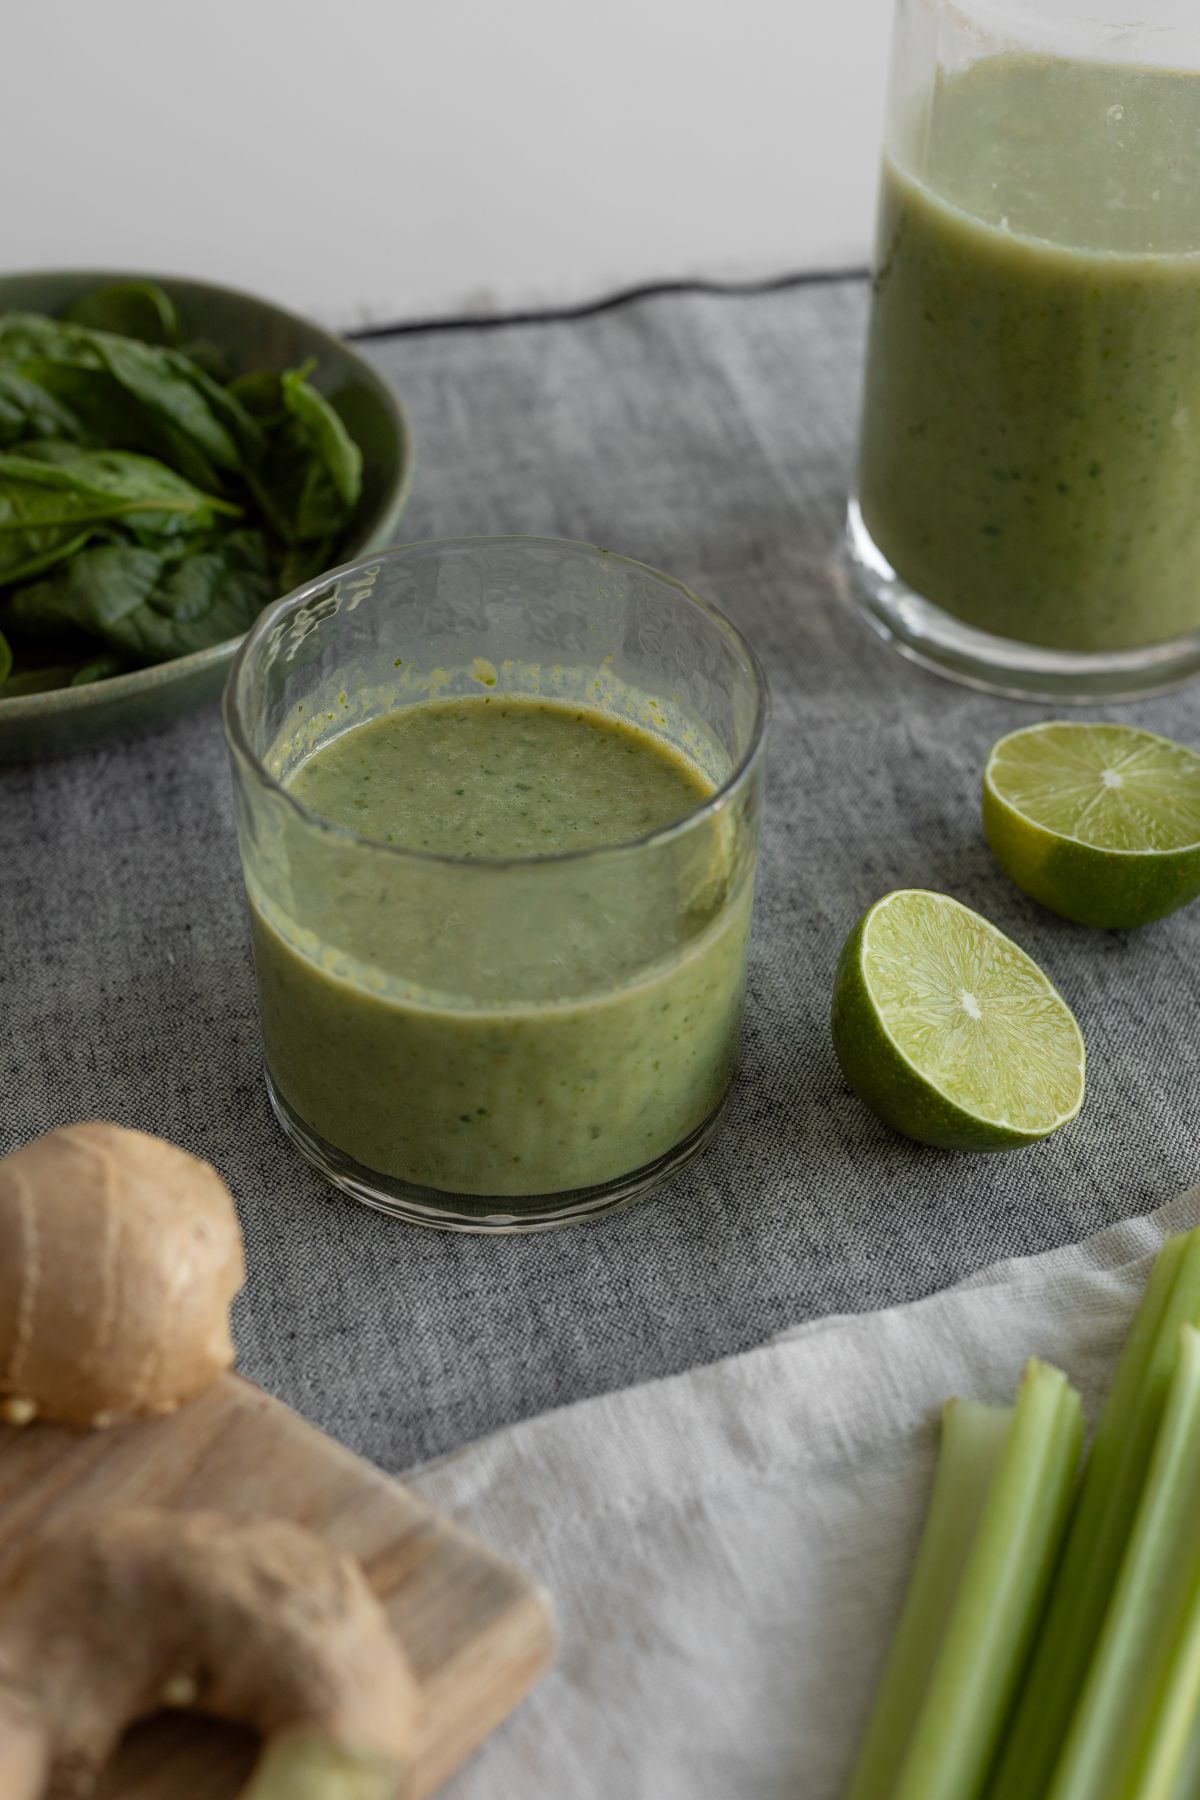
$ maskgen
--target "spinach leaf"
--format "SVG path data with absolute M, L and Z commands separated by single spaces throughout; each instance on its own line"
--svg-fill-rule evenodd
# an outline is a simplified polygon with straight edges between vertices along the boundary
M 10 675 L 0 688 L 0 699 L 55 690 L 70 686 L 77 666 L 73 664 L 61 664 L 35 668 Z
M 11 648 L 5 636 L 0 632 L 0 686 L 1 688 L 11 672 L 13 664 L 13 656 Z
M 150 281 L 129 281 L 103 287 L 77 300 L 63 315 L 70 323 L 138 339 L 149 345 L 176 346 L 183 334 L 179 314 L 172 300 L 158 284 Z
M 81 442 L 86 434 L 80 420 L 64 405 L 27 373 L 0 364 L 0 447 L 6 447 L 27 438 L 60 438 Z
M 147 347 L 130 340 L 94 333 L 107 367 L 125 389 L 199 445 L 217 467 L 238 472 L 245 456 L 259 449 L 259 435 L 255 425 L 227 389 L 177 351 Z
M 78 666 L 70 677 L 68 685 L 72 687 L 88 685 L 124 671 L 127 666 L 123 658 L 113 652 L 106 651 L 98 654 Z
M 8 601 L 5 621 L 14 629 L 43 634 L 53 626 L 86 631 L 138 662 L 154 662 L 220 643 L 245 631 L 276 592 L 269 549 L 261 532 L 240 529 L 201 547 L 155 550 L 127 543 L 100 544 L 82 551 L 46 580 L 20 588 Z
M 20 450 L 0 453 L 0 585 L 20 581 L 75 553 L 101 528 L 114 522 L 157 537 L 210 528 L 219 515 L 239 516 L 240 509 L 200 491 L 154 460 L 121 452 L 91 450 L 52 439 L 23 444 Z
M 289 593 L 295 588 L 333 566 L 337 559 L 337 538 L 330 537 L 311 544 L 293 546 L 286 551 L 280 563 L 278 585 L 280 595 Z
M 0 361 L 20 368 L 33 363 L 42 386 L 50 380 L 46 364 L 107 374 L 121 391 L 159 425 L 168 426 L 219 470 L 238 472 L 245 456 L 261 449 L 259 429 L 231 393 L 176 350 L 35 315 L 12 313 L 0 316 Z M 88 421 L 97 436 L 103 436 L 103 417 Z
M 312 361 L 282 374 L 261 370 L 233 384 L 232 391 L 259 426 L 267 444 L 264 453 L 248 467 L 247 476 L 252 492 L 275 531 L 290 545 L 321 545 L 323 550 L 345 530 L 361 492 L 362 455 L 333 406 L 308 382 Z
M 179 345 L 180 353 L 199 368 L 207 376 L 226 388 L 233 380 L 233 369 L 228 356 L 219 346 L 206 339 L 191 339 Z
M 358 446 L 351 437 L 336 410 L 306 379 L 315 364 L 310 362 L 299 369 L 284 372 L 281 381 L 284 404 L 299 425 L 330 482 L 340 498 L 346 517 L 353 510 L 361 493 L 362 457 Z
M 282 397 L 280 372 L 263 368 L 238 377 L 229 384 L 229 391 L 248 414 L 253 417 L 265 432 L 270 432 L 284 422 L 285 414 Z
M 156 459 L 116 450 L 83 447 L 56 439 L 23 442 L 17 450 L 0 459 L 0 466 L 32 462 L 54 471 L 53 481 L 82 487 L 89 486 L 131 502 L 130 526 L 158 533 L 209 528 L 217 517 L 240 519 L 243 509 L 234 503 L 198 489 Z M 142 518 L 141 514 L 162 516 Z
M 125 671 L 128 665 L 120 656 L 106 651 L 75 662 L 38 666 L 12 674 L 0 686 L 0 699 L 90 684 Z
M 164 463 L 198 487 L 210 492 L 220 492 L 226 479 L 195 443 L 167 420 L 143 406 L 137 398 L 126 391 L 107 369 L 46 360 L 31 360 L 21 364 L 20 371 L 80 423 L 84 441 L 97 445 L 149 455 Z M 0 380 L 7 366 L 0 361 Z

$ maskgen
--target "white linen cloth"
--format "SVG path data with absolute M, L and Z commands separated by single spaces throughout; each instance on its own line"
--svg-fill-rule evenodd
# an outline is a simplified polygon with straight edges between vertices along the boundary
M 443 1792 L 458 1800 L 836 1800 L 847 1777 L 908 1576 L 931 1482 L 940 1402 L 956 1393 L 996 1402 L 1012 1399 L 1024 1361 L 1037 1354 L 1069 1372 L 1093 1421 L 1162 1236 L 1200 1223 L 1200 1187 L 1152 1215 L 1113 1226 L 1073 1247 L 996 1265 L 959 1286 L 895 1310 L 814 1321 L 758 1349 L 707 1367 L 566 1407 L 492 1435 L 416 1472 L 410 1485 L 541 1577 L 556 1599 L 562 1641 L 557 1664 L 517 1714 Z

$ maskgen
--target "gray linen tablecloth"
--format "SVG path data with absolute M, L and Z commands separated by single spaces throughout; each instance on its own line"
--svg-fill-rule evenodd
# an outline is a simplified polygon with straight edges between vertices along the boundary
M 725 608 L 756 642 L 774 686 L 775 720 L 743 1079 L 719 1142 L 654 1201 L 587 1228 L 525 1239 L 470 1239 L 405 1229 L 336 1197 L 287 1150 L 272 1121 L 259 1077 L 255 1011 L 225 755 L 215 707 L 143 740 L 0 773 L 0 972 L 3 1078 L 0 1149 L 69 1119 L 98 1114 L 164 1134 L 217 1164 L 238 1196 L 252 1270 L 236 1323 L 243 1370 L 359 1451 L 395 1470 L 559 1403 L 706 1363 L 819 1314 L 879 1307 L 925 1294 L 1002 1257 L 1047 1249 L 1167 1200 L 1200 1174 L 1200 907 L 1137 935 L 1087 933 L 1040 912 L 1001 877 L 980 837 L 978 779 L 989 743 L 1035 712 L 951 687 L 904 664 L 837 605 L 827 573 L 851 463 L 865 306 L 864 285 L 851 280 L 740 299 L 693 295 L 640 300 L 582 321 L 396 335 L 367 352 L 403 395 L 415 425 L 420 467 L 404 535 L 543 532 L 601 542 L 671 571 Z M 1076 1009 L 1090 1047 L 1090 1095 L 1081 1119 L 1044 1147 L 994 1159 L 930 1153 L 887 1133 L 844 1087 L 826 1028 L 832 972 L 843 936 L 868 902 L 902 884 L 939 886 L 984 911 L 1042 961 Z M 1145 704 L 1125 716 L 1185 740 L 1200 741 L 1200 693 Z

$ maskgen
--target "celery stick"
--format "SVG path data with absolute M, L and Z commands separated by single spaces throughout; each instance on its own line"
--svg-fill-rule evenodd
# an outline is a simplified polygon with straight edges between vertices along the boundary
M 1200 1230 L 1166 1240 L 1157 1258 L 1127 1340 L 1095 1435 L 1050 1601 L 1013 1724 L 1008 1734 L 989 1800 L 1027 1800 L 1045 1793 L 1062 1748 L 1114 1587 L 1151 1458 L 1184 1322 L 1200 1321 Z
M 895 1800 L 973 1800 L 981 1794 L 1028 1655 L 1070 1507 L 1082 1441 L 1082 1414 L 1078 1395 L 1059 1370 L 1032 1360 L 1025 1369 L 1009 1436 L 984 1506 L 957 1596 L 893 1794 Z
M 956 1595 L 989 1489 L 1010 1431 L 1014 1410 L 953 1398 L 944 1406 L 939 1454 L 931 1499 L 914 1567 L 847 1800 L 886 1800 L 892 1791 Z
M 239 1800 L 405 1800 L 412 1791 L 411 1766 L 377 1752 L 351 1749 L 308 1730 L 293 1727 L 267 1741 L 248 1785 L 240 1793 Z
M 1181 1328 L 1176 1365 L 1144 1489 L 1104 1623 L 1047 1800 L 1169 1800 L 1187 1755 L 1200 1685 L 1200 1610 L 1197 1600 L 1200 1553 L 1200 1331 L 1187 1325 Z
M 1187 1742 L 1180 1764 L 1173 1800 L 1196 1800 L 1196 1796 L 1200 1796 L 1200 1707 L 1193 1716 Z M 1191 1617 L 1195 1617 L 1195 1602 L 1189 1610 Z
M 1200 1737 L 1196 1728 L 1200 1719 L 1200 1562 L 1196 1563 L 1188 1583 L 1184 1618 L 1176 1643 L 1171 1647 L 1151 1718 L 1143 1736 L 1141 1756 L 1133 1771 L 1133 1784 L 1126 1790 L 1138 1800 L 1193 1800 L 1200 1791 Z

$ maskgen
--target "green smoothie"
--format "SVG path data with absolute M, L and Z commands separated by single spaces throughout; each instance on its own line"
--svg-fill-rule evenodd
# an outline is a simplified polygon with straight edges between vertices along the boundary
M 1116 651 L 1165 641 L 1200 628 L 1200 77 L 1189 73 L 1003 54 L 942 78 L 885 163 L 863 421 L 859 497 L 865 524 L 890 564 L 912 589 L 974 627 L 1012 639 L 1078 653 Z
M 704 806 L 714 783 L 664 740 L 602 711 L 545 700 L 488 696 L 407 704 L 342 732 L 314 750 L 287 779 L 290 793 L 319 818 L 408 856 L 380 851 L 360 874 L 348 870 L 336 839 L 304 868 L 304 922 L 250 888 L 267 1064 L 279 1098 L 309 1131 L 368 1170 L 438 1191 L 484 1196 L 544 1195 L 603 1184 L 651 1164 L 700 1129 L 719 1107 L 735 1067 L 752 883 L 720 811 L 685 855 L 669 840 L 578 860 L 565 853 L 632 845 Z M 430 858 L 459 858 L 456 871 Z
M 291 792 L 310 810 L 365 837 L 441 856 L 472 859 L 528 858 L 633 841 L 688 814 L 711 796 L 712 784 L 661 741 L 600 711 L 535 700 L 494 701 L 488 696 L 402 707 L 338 736 L 300 766 L 290 781 Z

